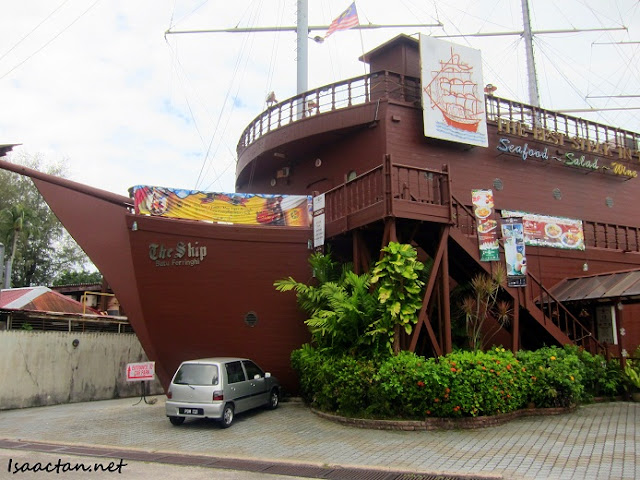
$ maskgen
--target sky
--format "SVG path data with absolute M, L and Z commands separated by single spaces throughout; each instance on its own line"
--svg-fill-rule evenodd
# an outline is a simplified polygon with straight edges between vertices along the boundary
M 296 94 L 295 33 L 228 33 L 166 34 L 167 30 L 178 31 L 240 27 L 295 25 L 297 0 L 194 0 L 26 0 L 4 3 L 0 23 L 0 144 L 18 143 L 8 160 L 21 155 L 38 156 L 48 163 L 66 163 L 70 179 L 123 195 L 133 185 L 152 185 L 233 193 L 236 161 L 235 148 L 242 131 L 265 107 L 267 94 L 273 90 L 280 101 Z M 624 108 L 577 115 L 640 133 L 640 43 L 640 25 L 640 3 L 636 0 L 533 0 L 531 6 L 532 30 L 618 28 L 613 30 L 572 33 L 539 34 L 533 38 L 542 107 L 551 109 Z M 360 0 L 356 2 L 360 24 L 443 24 L 437 27 L 337 31 L 322 44 L 309 41 L 309 89 L 367 73 L 358 57 L 398 34 L 462 35 L 448 40 L 482 50 L 484 82 L 497 86 L 496 96 L 528 102 L 523 41 L 519 35 L 475 37 L 468 34 L 522 31 L 521 0 Z M 309 25 L 327 25 L 349 6 L 349 0 L 310 0 Z M 324 35 L 324 31 L 312 31 L 309 36 Z

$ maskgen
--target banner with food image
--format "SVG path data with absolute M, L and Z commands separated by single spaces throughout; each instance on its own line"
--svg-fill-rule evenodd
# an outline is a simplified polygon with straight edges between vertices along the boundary
M 481 256 L 480 261 L 499 261 L 499 247 L 497 231 L 497 221 L 493 219 L 494 207 L 493 195 L 492 190 L 486 190 L 474 189 L 472 192 L 472 201 L 474 208 L 474 213 L 476 218 L 479 249 Z
M 522 217 L 524 230 L 525 244 L 531 246 L 540 246 L 564 249 L 581 250 L 585 250 L 583 225 L 582 220 L 551 216 L 542 215 L 516 211 L 503 210 L 501 214 L 503 218 L 514 217 Z
M 134 200 L 136 214 L 224 223 L 256 225 L 309 227 L 311 223 L 311 214 L 312 196 L 299 195 L 250 194 L 209 192 L 150 186 L 135 186 L 130 190 Z
M 526 265 L 525 246 L 523 222 L 522 217 L 511 217 L 503 219 L 501 227 L 504 246 L 507 280 L 508 287 L 522 287 L 526 286 Z

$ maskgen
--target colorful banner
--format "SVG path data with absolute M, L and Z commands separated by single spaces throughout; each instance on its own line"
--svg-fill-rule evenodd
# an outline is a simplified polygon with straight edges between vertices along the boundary
M 136 214 L 195 220 L 202 220 L 221 223 L 256 225 L 311 227 L 312 197 L 300 195 L 280 195 L 207 192 L 149 186 L 136 186 L 132 188 Z
M 492 190 L 474 190 L 472 192 L 472 201 L 477 222 L 477 229 L 481 261 L 499 261 L 499 245 L 497 231 L 498 226 L 497 221 L 493 219 L 494 205 Z
M 525 246 L 523 222 L 522 217 L 511 217 L 503 219 L 501 228 L 504 246 L 506 264 L 507 284 L 510 287 L 522 287 L 526 286 L 526 265 Z
M 532 246 L 540 246 L 564 249 L 581 250 L 585 250 L 582 220 L 533 214 L 523 212 L 503 210 L 501 213 L 503 218 L 512 217 L 522 217 L 524 230 L 525 244 Z

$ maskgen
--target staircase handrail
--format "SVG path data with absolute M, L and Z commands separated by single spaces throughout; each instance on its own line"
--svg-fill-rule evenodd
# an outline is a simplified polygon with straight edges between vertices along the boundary
M 587 349 L 592 352 L 605 352 L 604 346 L 594 337 L 592 332 L 575 317 L 542 283 L 534 274 L 528 271 L 525 273 L 535 284 L 541 293 L 537 298 L 529 298 L 535 303 L 540 305 L 540 309 L 543 313 L 545 317 L 550 319 L 555 325 L 571 338 L 568 326 L 570 321 L 573 325 L 573 336 L 578 338 L 572 338 L 573 342 L 579 345 L 583 345 L 585 339 L 592 344 L 592 348 Z M 560 315 L 560 311 L 564 315 L 567 328 L 563 329 L 558 319 L 557 323 L 551 313 L 551 304 L 555 304 L 558 311 L 558 318 Z M 579 329 L 578 333 L 576 330 L 576 325 Z
M 528 295 L 527 300 L 530 300 L 540 311 L 544 317 L 545 321 L 549 321 L 557 327 L 576 344 L 581 346 L 588 342 L 592 348 L 587 349 L 592 352 L 602 352 L 605 350 L 603 345 L 594 337 L 592 331 L 585 326 L 553 295 L 531 271 L 527 271 L 525 274 L 537 288 L 540 293 L 537 298 L 533 298 L 533 289 L 527 288 Z M 454 195 L 450 195 L 456 210 L 462 210 L 470 219 L 470 226 L 474 227 L 477 223 L 474 212 L 468 207 L 457 199 Z M 551 306 L 554 302 L 557 306 L 557 319 L 554 319 Z M 460 228 L 460 219 L 458 215 L 457 217 L 452 219 L 455 226 Z M 503 242 L 499 242 L 501 251 L 504 253 L 504 247 Z M 561 315 L 565 321 L 561 322 Z M 564 323 L 564 329 L 561 323 Z

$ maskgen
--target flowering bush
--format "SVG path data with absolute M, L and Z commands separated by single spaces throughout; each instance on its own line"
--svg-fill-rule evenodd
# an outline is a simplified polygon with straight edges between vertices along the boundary
M 428 401 L 424 415 L 440 417 L 483 416 L 510 412 L 523 407 L 528 402 L 526 397 L 528 378 L 526 372 L 512 353 L 501 348 L 488 352 L 455 352 L 440 359 L 431 375 L 430 381 L 432 390 L 426 394 Z
M 522 351 L 516 356 L 530 373 L 530 400 L 538 407 L 567 407 L 578 403 L 583 399 L 585 390 L 583 382 L 585 367 L 576 354 L 567 349 L 555 347 L 547 347 L 534 351 Z
M 300 384 L 303 397 L 316 408 L 348 415 L 380 418 L 473 417 L 508 413 L 525 407 L 532 402 L 538 407 L 568 407 L 585 399 L 585 372 L 596 372 L 595 364 L 603 368 L 599 359 L 572 348 L 546 347 L 536 351 L 521 351 L 515 357 L 512 352 L 501 347 L 485 352 L 455 352 L 439 358 L 425 358 L 405 351 L 393 356 L 372 360 L 357 359 L 350 355 L 338 356 L 305 346 L 292 354 L 292 364 L 300 376 Z

